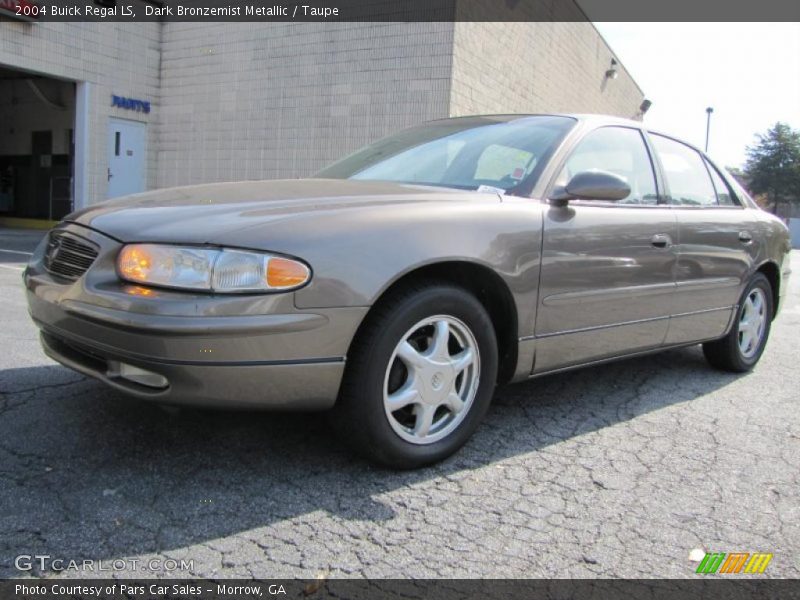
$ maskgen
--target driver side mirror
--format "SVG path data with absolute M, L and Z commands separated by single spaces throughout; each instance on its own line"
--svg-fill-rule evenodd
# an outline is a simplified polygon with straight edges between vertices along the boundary
M 550 205 L 565 207 L 570 200 L 577 199 L 611 201 L 616 201 L 626 198 L 631 192 L 630 186 L 619 176 L 605 171 L 582 171 L 572 177 L 566 186 L 555 188 L 549 197 Z

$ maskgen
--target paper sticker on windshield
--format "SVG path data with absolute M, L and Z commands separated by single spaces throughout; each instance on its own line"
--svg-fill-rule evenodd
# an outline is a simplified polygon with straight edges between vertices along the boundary
M 480 185 L 476 191 L 480 193 L 494 193 L 502 195 L 505 194 L 506 189 L 498 188 L 493 186 L 485 185 Z
M 511 176 L 512 178 L 516 180 L 520 180 L 523 178 L 524 174 L 524 168 L 520 167 L 516 167 L 518 168 L 515 168 Z

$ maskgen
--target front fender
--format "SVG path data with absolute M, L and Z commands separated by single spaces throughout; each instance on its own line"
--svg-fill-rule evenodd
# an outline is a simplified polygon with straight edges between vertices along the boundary
M 295 305 L 301 309 L 356 306 L 371 306 L 392 283 L 415 270 L 435 263 L 455 261 L 471 262 L 491 269 L 503 279 L 511 291 L 517 308 L 521 335 L 527 335 L 533 328 L 540 266 L 543 218 L 540 204 L 531 200 L 514 199 L 509 201 L 433 202 L 308 213 L 296 216 L 281 227 L 268 223 L 258 233 L 265 248 L 297 256 L 308 262 L 314 271 L 311 284 L 295 293 Z

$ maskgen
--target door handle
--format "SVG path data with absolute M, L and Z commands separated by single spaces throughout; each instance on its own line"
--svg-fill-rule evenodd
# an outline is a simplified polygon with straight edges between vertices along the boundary
M 744 230 L 739 232 L 738 237 L 739 241 L 740 241 L 745 244 L 752 242 L 752 236 L 749 231 L 744 231 Z
M 672 245 L 672 241 L 669 235 L 665 234 L 655 234 L 651 239 L 651 243 L 653 247 L 660 248 L 667 248 Z
M 110 168 L 107 168 L 107 181 L 111 181 L 110 180 L 113 176 L 113 175 Z

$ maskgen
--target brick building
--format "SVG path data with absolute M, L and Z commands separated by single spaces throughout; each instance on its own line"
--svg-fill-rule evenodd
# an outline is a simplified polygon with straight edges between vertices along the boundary
M 246 23 L 153 22 L 133 23 L 74 23 L 26 22 L 0 18 L 0 215 L 57 219 L 70 210 L 116 196 L 152 188 L 215 181 L 307 176 L 335 159 L 382 136 L 426 120 L 467 114 L 513 112 L 597 112 L 636 118 L 644 95 L 591 23 L 586 22 Z M 613 65 L 615 78 L 605 75 Z

